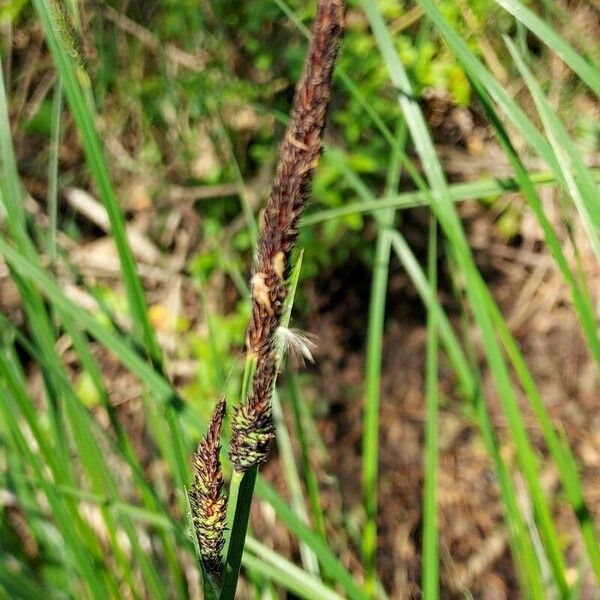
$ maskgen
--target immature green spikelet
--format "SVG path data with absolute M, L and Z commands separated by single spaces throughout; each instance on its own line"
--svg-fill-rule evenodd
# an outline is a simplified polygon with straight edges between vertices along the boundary
M 226 407 L 225 399 L 223 397 L 216 406 L 207 431 L 194 455 L 195 478 L 190 491 L 189 496 L 193 522 L 200 550 L 201 557 L 207 572 L 218 581 L 222 575 L 221 554 L 224 544 L 224 533 L 226 525 L 226 498 L 221 494 L 223 485 L 223 477 L 220 460 L 220 443 L 219 438 Z
M 272 189 L 263 213 L 257 256 L 251 281 L 252 295 L 252 314 L 246 337 L 246 350 L 256 361 L 257 366 L 248 400 L 236 408 L 232 420 L 232 440 L 230 448 L 230 457 L 235 469 L 242 472 L 266 459 L 274 433 L 271 409 L 271 398 L 277 370 L 275 340 L 287 292 L 286 281 L 291 253 L 297 240 L 299 220 L 307 202 L 313 173 L 322 149 L 322 136 L 331 90 L 331 80 L 343 24 L 345 8 L 344 0 L 319 0 L 303 75 L 296 91 L 290 122 L 279 150 L 279 159 Z

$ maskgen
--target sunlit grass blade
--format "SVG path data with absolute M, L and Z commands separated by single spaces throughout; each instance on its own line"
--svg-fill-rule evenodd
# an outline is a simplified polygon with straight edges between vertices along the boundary
M 504 345 L 523 388 L 532 405 L 542 427 L 546 442 L 559 470 L 560 475 L 567 497 L 580 524 L 589 559 L 597 579 L 600 583 L 600 550 L 597 531 L 585 502 L 578 466 L 568 444 L 559 438 L 552 425 L 534 381 L 516 344 L 499 312 L 494 309 L 494 316 Z M 586 289 L 581 287 L 569 266 L 556 234 L 544 212 L 540 200 L 528 175 L 510 141 L 485 92 L 476 86 L 476 91 L 500 142 L 514 169 L 522 191 L 544 233 L 545 240 L 565 281 L 570 287 L 574 306 L 590 350 L 600 366 L 600 345 L 596 320 L 593 306 Z
M 376 556 L 377 544 L 378 469 L 379 457 L 379 423 L 382 351 L 387 286 L 389 270 L 389 259 L 391 247 L 389 229 L 393 227 L 395 212 L 389 209 L 375 215 L 378 225 L 371 285 L 367 326 L 367 337 L 363 418 L 362 461 L 362 492 L 365 520 L 361 544 L 363 563 L 365 570 L 365 590 L 370 595 L 375 594 L 377 578 Z M 401 164 L 399 152 L 393 150 L 390 157 L 386 187 L 389 194 L 395 192 L 398 185 Z M 406 127 L 403 122 L 399 127 L 397 144 L 394 148 L 403 146 L 406 140 Z
M 292 507 L 300 519 L 308 523 L 308 514 L 305 503 L 299 474 L 294 456 L 293 449 L 289 433 L 284 420 L 284 415 L 277 391 L 275 389 L 272 400 L 273 414 L 276 432 L 277 445 L 282 463 L 286 480 L 286 484 L 290 495 Z M 300 550 L 303 566 L 308 573 L 317 574 L 319 570 L 315 555 L 305 544 L 300 544 Z
M 6 96 L 2 85 L 1 94 L 2 116 L 3 174 L 2 179 L 6 188 L 2 196 L 9 218 L 11 232 L 25 255 L 35 260 L 36 252 L 25 228 L 25 219 L 21 201 L 22 193 L 16 170 L 16 163 L 10 142 L 10 129 L 8 125 Z M 50 377 L 48 391 L 51 396 L 57 393 L 60 386 L 50 385 L 50 381 L 60 382 L 61 365 L 54 349 L 53 333 L 49 318 L 34 286 L 22 280 L 21 287 L 25 306 L 32 306 L 28 313 L 32 333 L 48 367 L 41 371 Z M 55 153 L 50 162 L 49 204 L 55 208 L 56 200 L 57 154 L 58 150 L 61 96 L 60 78 L 53 106 L 53 132 L 52 147 Z M 57 457 L 62 457 L 62 467 L 56 468 L 67 476 L 70 469 L 66 446 L 68 439 L 64 426 L 59 401 L 50 402 L 56 434 L 55 439 L 58 445 Z M 111 522 L 110 516 L 105 513 L 106 522 L 115 556 L 119 562 L 125 575 L 129 577 L 130 587 L 134 587 L 130 567 L 118 545 L 115 524 Z M 89 474 L 99 474 L 98 466 L 102 467 L 102 461 L 96 460 L 95 468 L 90 466 Z M 76 435 L 81 433 L 81 428 L 77 425 L 72 429 Z M 150 576 L 154 573 L 154 569 L 146 568 L 146 574 Z M 56 226 L 54 213 L 51 217 L 51 227 Z M 142 564 L 146 564 L 146 557 L 140 553 Z M 137 534 L 131 539 L 134 546 L 137 542 Z M 80 440 L 87 441 L 88 437 L 84 435 Z M 55 237 L 51 235 L 52 243 L 55 244 Z M 67 384 L 64 390 L 71 391 Z M 54 255 L 54 244 L 50 256 Z M 59 397 L 64 398 L 65 394 L 61 393 Z M 152 576 L 147 581 L 152 582 Z M 80 445 L 79 450 L 84 450 Z
M 424 480 L 423 537 L 423 558 L 422 591 L 423 597 L 434 600 L 439 597 L 439 569 L 437 495 L 438 463 L 438 417 L 439 401 L 438 378 L 438 334 L 437 311 L 429 309 L 428 313 L 426 355 L 426 399 Z M 429 235 L 428 260 L 428 277 L 431 290 L 434 295 L 437 289 L 437 223 L 432 216 Z
M 564 179 L 567 183 L 568 190 L 581 217 L 596 257 L 600 263 L 600 200 L 596 183 L 586 167 L 580 154 L 565 128 L 550 106 L 538 83 L 533 76 L 514 45 L 509 38 L 504 38 L 509 50 L 533 98 L 547 135 L 561 169 Z
M 282 585 L 287 589 L 299 596 L 308 600 L 341 600 L 341 596 L 325 586 L 320 581 L 281 556 L 277 553 L 252 538 L 247 538 L 246 549 L 243 560 L 245 567 L 256 570 L 273 581 Z M 261 558 L 260 562 L 256 557 Z
M 58 255 L 57 248 L 58 206 L 58 159 L 61 134 L 61 120 L 63 104 L 63 93 L 61 81 L 59 77 L 56 82 L 53 96 L 52 107 L 51 138 L 48 161 L 48 191 L 47 195 L 48 211 L 48 217 L 50 224 L 48 247 L 48 252 L 51 263 L 54 264 Z
M 149 319 L 146 302 L 141 281 L 137 272 L 134 257 L 127 241 L 124 218 L 113 188 L 92 113 L 80 83 L 83 68 L 81 64 L 75 65 L 65 45 L 65 37 L 69 34 L 51 11 L 49 3 L 45 0 L 32 0 L 40 21 L 57 70 L 63 83 L 68 104 L 80 134 L 87 165 L 95 181 L 99 195 L 107 211 L 111 227 L 111 233 L 117 247 L 134 328 L 148 355 L 157 366 L 161 364 L 161 353 Z M 56 2 L 54 10 L 61 11 L 60 5 Z
M 559 539 L 546 496 L 540 484 L 536 456 L 529 441 L 508 369 L 494 331 L 486 289 L 480 278 L 453 203 L 448 193 L 446 180 L 438 159 L 420 108 L 413 98 L 412 87 L 396 51 L 382 16 L 375 4 L 364 1 L 362 5 L 367 16 L 394 85 L 401 92 L 398 97 L 431 188 L 434 201 L 431 207 L 452 246 L 466 281 L 466 289 L 470 306 L 481 333 L 485 352 L 503 407 L 507 416 L 510 430 L 540 527 L 541 536 L 552 568 L 555 581 L 560 593 L 566 596 L 569 588 L 566 578 L 566 569 Z
M 432 0 L 418 0 L 419 4 L 453 51 L 456 57 L 470 79 L 480 81 L 493 99 L 513 123 L 515 128 L 526 141 L 531 149 L 543 159 L 555 175 L 561 185 L 565 185 L 555 156 L 549 143 L 533 124 L 524 112 L 510 96 L 503 85 L 499 82 L 493 76 L 475 56 L 467 45 L 448 23 Z
M 74 438 L 82 464 L 91 483 L 92 490 L 99 494 L 118 500 L 118 488 L 108 467 L 103 453 L 88 422 L 89 418 L 78 399 L 69 388 L 65 387 L 64 392 L 67 399 L 66 410 L 70 423 Z M 165 591 L 154 566 L 140 544 L 138 534 L 129 518 L 125 516 L 120 519 L 120 525 L 127 536 L 131 547 L 131 557 L 126 556 L 120 542 L 117 529 L 117 525 L 112 516 L 106 509 L 102 507 L 102 512 L 110 538 L 114 555 L 132 591 L 136 590 L 140 586 L 134 581 L 130 563 L 130 557 L 134 559 L 139 566 L 149 593 L 155 598 L 166 598 Z
M 600 67 L 586 60 L 557 33 L 554 29 L 518 0 L 495 0 L 499 5 L 509 12 L 520 22 L 532 32 L 545 44 L 564 60 L 579 77 L 594 91 L 596 95 L 600 96 Z
M 509 538 L 516 570 L 520 575 L 523 589 L 527 591 L 530 597 L 539 600 L 545 597 L 541 575 L 535 552 L 522 515 L 516 501 L 517 494 L 507 466 L 500 453 L 500 448 L 482 394 L 482 384 L 476 368 L 467 359 L 454 332 L 451 324 L 435 296 L 424 273 L 403 237 L 395 231 L 392 236 L 392 244 L 397 255 L 416 288 L 423 302 L 429 311 L 435 311 L 442 343 L 446 354 L 458 379 L 463 395 L 472 402 L 484 442 L 494 464 L 509 533 Z
M 342 206 L 329 209 L 315 210 L 306 214 L 303 218 L 301 226 L 310 226 L 349 215 L 363 213 L 375 213 L 389 209 L 400 210 L 430 205 L 430 191 L 419 190 L 404 192 L 398 194 L 384 195 L 379 198 L 368 201 L 363 200 L 349 203 Z M 456 203 L 468 200 L 476 200 L 496 197 L 504 193 L 521 190 L 519 182 L 516 177 L 484 178 L 474 181 L 456 183 L 448 185 L 448 192 L 452 200 Z M 528 177 L 533 186 L 538 187 L 557 183 L 557 177 L 551 172 L 529 172 Z M 600 182 L 600 172 L 596 169 L 588 169 L 596 183 Z

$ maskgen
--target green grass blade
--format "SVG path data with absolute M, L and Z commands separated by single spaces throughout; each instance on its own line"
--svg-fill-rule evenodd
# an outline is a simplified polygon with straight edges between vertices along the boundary
M 256 570 L 270 579 L 282 585 L 288 590 L 302 598 L 309 600 L 341 600 L 340 596 L 325 586 L 315 577 L 307 575 L 307 573 L 266 546 L 249 537 L 246 541 L 246 551 L 244 555 L 244 565 L 252 570 Z M 260 557 L 260 561 L 255 557 Z
M 488 452 L 493 460 L 509 533 L 509 539 L 516 569 L 520 575 L 523 588 L 528 591 L 529 597 L 540 600 L 544 597 L 542 580 L 534 549 L 521 511 L 516 502 L 517 493 L 507 467 L 500 453 L 499 445 L 487 410 L 481 394 L 482 385 L 477 374 L 477 369 L 472 367 L 466 357 L 447 317 L 434 294 L 424 273 L 403 237 L 395 231 L 392 237 L 392 244 L 397 255 L 407 272 L 428 310 L 435 311 L 440 333 L 440 338 L 452 367 L 458 378 L 462 392 L 473 403 L 481 432 Z
M 296 376 L 292 371 L 286 362 L 285 369 L 288 396 L 293 410 L 296 436 L 300 449 L 300 453 L 301 467 L 305 484 L 307 490 L 312 519 L 314 528 L 324 541 L 328 540 L 325 525 L 325 519 L 321 503 L 319 485 L 315 471 L 311 465 L 309 455 L 309 443 L 306 430 L 307 424 L 306 419 L 303 418 L 304 413 Z
M 509 50 L 518 68 L 526 83 L 535 103 L 546 133 L 554 151 L 569 192 L 582 219 L 592 247 L 598 261 L 600 262 L 600 204 L 597 185 L 583 161 L 577 149 L 560 120 L 551 108 L 538 83 L 533 76 L 510 39 L 504 38 Z
M 228 501 L 228 520 L 231 524 L 230 531 L 226 545 L 226 557 L 222 588 L 219 596 L 220 600 L 235 600 L 240 567 L 245 544 L 250 512 L 258 470 L 258 467 L 253 467 L 242 473 L 233 470 Z
M 68 34 L 53 13 L 47 0 L 32 0 L 38 15 L 57 70 L 63 82 L 65 94 L 73 117 L 80 133 L 82 145 L 86 156 L 86 163 L 95 181 L 99 195 L 107 211 L 111 227 L 111 233 L 116 245 L 119 257 L 132 318 L 137 335 L 152 361 L 158 366 L 161 362 L 160 350 L 149 319 L 146 302 L 141 281 L 136 270 L 135 261 L 127 240 L 124 219 L 113 188 L 92 113 L 80 83 L 80 78 L 84 76 L 82 65 L 75 66 L 67 50 L 64 37 Z M 57 2 L 55 11 L 63 11 Z
M 437 512 L 438 448 L 438 418 L 439 402 L 438 379 L 438 333 L 437 310 L 428 310 L 426 361 L 426 409 L 424 506 L 423 511 L 423 556 L 422 593 L 424 598 L 438 599 L 439 595 L 438 517 Z M 437 223 L 432 216 L 429 237 L 428 260 L 429 267 L 428 278 L 433 295 L 437 289 Z
M 448 192 L 445 178 L 419 106 L 414 100 L 411 86 L 381 14 L 374 3 L 363 1 L 362 5 L 367 16 L 394 85 L 400 91 L 399 100 L 430 184 L 434 200 L 432 207 L 446 235 L 453 247 L 466 280 L 470 306 L 482 335 L 485 352 L 506 414 L 521 466 L 535 510 L 545 548 L 552 568 L 555 581 L 561 594 L 567 596 L 569 588 L 566 579 L 564 562 L 557 533 L 546 497 L 540 485 L 536 458 L 528 438 L 508 370 L 495 334 L 489 311 L 489 299 L 485 294 L 485 286 L 480 279 L 463 230 Z
M 556 434 L 534 381 L 516 344 L 499 312 L 495 310 L 494 315 L 502 340 L 522 386 L 533 407 L 544 432 L 544 437 L 557 466 L 567 497 L 580 524 L 590 563 L 598 581 L 600 584 L 600 550 L 597 531 L 585 502 L 582 484 L 575 459 L 568 445 L 563 443 Z M 496 115 L 484 90 L 477 89 L 480 100 L 495 130 L 499 141 L 512 164 L 527 202 L 532 209 L 543 231 L 546 242 L 564 279 L 570 287 L 574 306 L 590 350 L 600 366 L 600 345 L 593 305 L 585 289 L 580 286 L 569 266 L 556 235 L 544 212 L 539 198 L 502 125 Z
M 2 205 L 5 210 L 11 232 L 20 232 L 20 235 L 26 238 L 26 226 L 22 200 L 23 193 L 20 185 L 15 157 L 12 142 L 12 136 L 9 118 L 8 101 L 4 82 L 3 69 L 0 69 L 0 171 L 3 190 Z M 16 242 L 21 243 L 21 238 Z
M 600 68 L 586 60 L 559 35 L 555 30 L 518 0 L 496 0 L 497 3 L 510 13 L 558 55 L 562 58 L 567 65 L 593 90 L 596 95 L 600 96 Z
M 58 256 L 57 247 L 58 203 L 58 159 L 61 134 L 61 121 L 63 102 L 63 96 L 62 83 L 59 76 L 56 82 L 54 90 L 52 105 L 51 138 L 48 161 L 48 191 L 47 195 L 48 211 L 48 217 L 50 224 L 48 252 L 51 263 L 53 266 Z
M 293 451 L 291 439 L 284 420 L 284 416 L 279 396 L 275 389 L 272 399 L 273 418 L 275 424 L 277 445 L 286 481 L 286 485 L 290 495 L 291 505 L 298 517 L 308 524 L 308 514 L 305 503 L 300 478 Z M 302 563 L 307 573 L 318 575 L 319 569 L 317 560 L 311 549 L 305 544 L 300 544 L 300 551 Z
M 362 545 L 362 558 L 366 573 L 365 588 L 370 597 L 374 594 L 377 575 L 376 566 L 377 531 L 376 519 L 377 515 L 377 492 L 378 482 L 380 381 L 383 328 L 390 245 L 390 238 L 387 229 L 379 234 L 376 247 L 369 310 L 367 338 L 367 350 L 364 411 L 363 419 L 362 466 L 362 489 L 366 520 L 363 528 Z
M 343 206 L 321 210 L 314 210 L 303 217 L 301 226 L 310 226 L 349 215 L 363 213 L 376 213 L 390 209 L 399 210 L 430 205 L 431 193 L 427 190 L 415 190 L 398 194 L 386 195 L 376 199 L 348 203 Z M 453 202 L 457 203 L 468 200 L 477 200 L 496 197 L 506 192 L 517 191 L 521 190 L 519 181 L 514 177 L 505 177 L 501 178 L 483 178 L 475 181 L 456 183 L 448 186 L 448 192 Z M 530 181 L 535 187 L 553 184 L 557 183 L 558 179 L 552 172 L 529 172 L 528 176 Z M 589 169 L 595 183 L 600 182 L 600 172 L 596 169 Z
M 363 413 L 362 466 L 362 494 L 366 520 L 363 527 L 362 544 L 362 557 L 365 570 L 365 589 L 370 596 L 375 594 L 377 583 L 377 522 L 379 443 L 379 423 L 382 349 L 391 244 L 389 230 L 393 225 L 395 213 L 389 209 L 376 214 L 376 219 L 379 226 L 376 243 L 368 313 L 364 403 Z M 386 189 L 390 193 L 397 189 L 401 165 L 399 151 L 393 150 L 390 159 Z M 402 147 L 406 140 L 406 128 L 403 122 L 399 128 L 397 144 L 393 148 Z M 360 182 L 354 181 L 357 187 L 368 199 L 368 191 L 363 189 Z M 346 171 L 347 176 L 352 177 L 353 173 Z
M 227 502 L 227 526 L 223 551 L 223 556 L 225 560 L 222 589 L 219 596 L 223 600 L 227 598 L 233 599 L 235 596 L 248 525 L 253 494 L 258 471 L 258 467 L 254 467 L 243 473 L 234 470 L 231 477 Z M 249 395 L 257 364 L 256 357 L 248 354 L 245 363 L 240 399 L 243 403 Z

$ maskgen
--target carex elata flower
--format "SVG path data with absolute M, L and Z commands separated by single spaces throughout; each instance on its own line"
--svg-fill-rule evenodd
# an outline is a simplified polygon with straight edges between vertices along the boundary
M 223 479 L 220 458 L 220 432 L 226 409 L 225 399 L 221 398 L 214 410 L 207 432 L 199 444 L 193 458 L 195 473 L 195 477 L 189 495 L 193 523 L 202 560 L 206 571 L 214 578 L 218 580 L 221 574 L 221 553 L 224 543 L 224 534 L 226 523 L 226 498 L 222 495 Z
M 246 336 L 246 350 L 256 362 L 256 369 L 247 401 L 236 407 L 232 420 L 232 440 L 229 454 L 235 469 L 241 472 L 265 460 L 274 434 L 271 406 L 271 396 L 277 372 L 276 336 L 287 292 L 286 281 L 292 252 L 297 241 L 299 220 L 307 203 L 313 174 L 322 150 L 322 137 L 331 91 L 332 75 L 344 18 L 345 6 L 343 0 L 319 0 L 316 18 L 313 24 L 310 44 L 302 78 L 297 87 L 289 124 L 279 150 L 279 158 L 272 188 L 262 215 L 257 255 L 251 279 L 252 301 L 251 319 Z
M 256 257 L 251 278 L 252 305 L 250 322 L 246 334 L 246 352 L 255 367 L 248 395 L 235 409 L 231 421 L 231 439 L 229 455 L 234 468 L 240 474 L 266 460 L 274 434 L 271 399 L 277 372 L 277 337 L 287 292 L 286 282 L 292 253 L 298 237 L 298 224 L 308 199 L 312 177 L 322 150 L 322 137 L 331 91 L 333 70 L 344 20 L 345 0 L 318 0 L 304 72 L 296 90 L 290 120 L 279 150 L 279 157 L 271 192 L 261 216 L 261 224 Z M 207 432 L 194 456 L 195 479 L 189 494 L 193 520 L 204 568 L 217 582 L 222 574 L 222 554 L 226 521 L 226 501 L 222 494 L 223 478 L 219 456 L 220 447 L 219 436 L 225 413 L 225 399 L 217 404 Z M 303 356 L 310 358 L 310 345 L 303 340 Z

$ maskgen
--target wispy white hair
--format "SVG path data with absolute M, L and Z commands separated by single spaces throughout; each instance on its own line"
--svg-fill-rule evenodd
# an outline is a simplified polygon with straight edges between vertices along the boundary
M 296 329 L 279 326 L 277 330 L 277 335 L 280 341 L 282 348 L 282 355 L 288 354 L 302 365 L 307 361 L 314 363 L 314 357 L 313 355 L 316 350 L 316 336 Z

